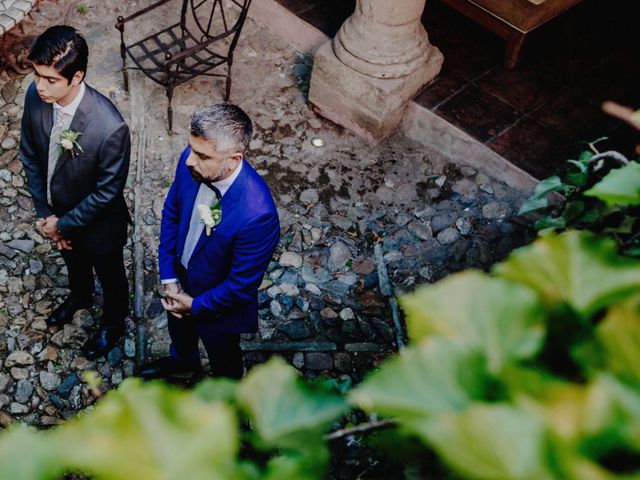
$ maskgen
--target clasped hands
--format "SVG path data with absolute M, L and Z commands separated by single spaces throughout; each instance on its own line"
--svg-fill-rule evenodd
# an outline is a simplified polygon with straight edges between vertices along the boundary
M 63 237 L 58 230 L 58 217 L 54 215 L 50 215 L 49 217 L 37 219 L 36 227 L 52 241 L 55 243 L 58 250 L 72 250 L 71 242 Z
M 164 289 L 165 297 L 160 299 L 164 309 L 171 313 L 178 318 L 183 318 L 183 316 L 189 316 L 191 313 L 193 298 L 189 295 L 183 292 L 179 283 L 169 283 L 164 285 Z

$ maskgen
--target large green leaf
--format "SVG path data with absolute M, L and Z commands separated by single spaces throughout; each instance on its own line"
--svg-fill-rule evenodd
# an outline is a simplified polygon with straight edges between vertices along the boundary
M 603 356 L 610 371 L 630 382 L 632 382 L 640 388 L 640 296 L 635 296 L 625 302 L 612 306 L 603 320 L 598 326 L 596 332 L 604 351 Z
M 432 446 L 446 463 L 467 478 L 478 479 L 498 479 L 541 480 L 554 478 L 546 467 L 545 431 L 544 424 L 537 418 L 507 405 L 486 405 L 476 404 L 463 412 L 443 414 L 432 419 L 420 422 L 417 428 L 425 442 Z
M 542 342 L 544 336 L 541 303 L 536 294 L 524 286 L 486 275 L 476 271 L 467 271 L 449 277 L 433 285 L 422 287 L 412 294 L 401 297 L 400 302 L 405 312 L 410 338 L 416 342 L 430 335 L 438 335 L 462 342 L 485 355 L 490 372 L 497 373 L 509 360 L 526 358 L 536 353 Z
M 589 315 L 597 310 L 622 298 L 640 287 L 640 261 L 619 256 L 616 252 L 615 244 L 611 240 L 599 238 L 589 233 L 571 231 L 558 235 L 549 235 L 538 239 L 533 244 L 514 251 L 507 260 L 494 267 L 494 271 L 503 278 L 527 285 L 537 291 L 550 303 L 565 302 L 581 314 Z
M 590 189 L 585 192 L 585 195 L 595 197 L 611 205 L 640 205 L 640 163 L 632 161 L 623 167 L 618 169 L 614 169 L 609 173 L 599 182 Z
M 33 432 L 30 440 L 19 435 L 18 440 L 2 439 L 14 447 L 7 450 L 0 443 L 0 478 L 25 479 L 52 478 L 47 472 L 69 469 L 87 472 L 97 479 L 111 480 L 148 479 L 240 479 L 235 464 L 238 447 L 238 438 L 233 411 L 221 404 L 208 404 L 185 391 L 168 387 L 162 383 L 142 384 L 138 379 L 129 379 L 117 390 L 109 393 L 96 407 L 44 435 Z M 40 472 L 27 474 L 26 466 L 32 469 L 39 465 Z M 14 448 L 21 442 L 29 444 L 20 452 Z M 22 468 L 22 474 L 15 475 L 16 468 Z
M 609 374 L 601 374 L 584 388 L 586 394 L 582 403 L 576 403 L 574 407 L 581 411 L 579 437 L 572 451 L 573 456 L 566 459 L 564 469 L 568 472 L 579 472 L 577 466 L 584 466 L 591 462 L 593 471 L 598 473 L 602 479 L 640 479 L 640 391 L 621 382 Z M 574 474 L 573 478 L 581 480 L 586 477 Z M 623 471 L 628 475 L 620 475 Z
M 222 377 L 223 378 L 208 378 L 198 383 L 198 385 L 192 390 L 193 394 L 208 403 L 215 402 L 223 402 L 234 403 L 239 382 L 231 379 Z
M 0 430 L 0 478 L 16 480 L 39 480 L 58 479 L 67 469 L 67 465 L 61 456 L 67 446 L 58 444 L 53 436 L 54 431 L 39 432 L 32 428 L 19 425 L 15 425 L 6 431 Z
M 472 400 L 485 398 L 490 381 L 482 356 L 464 345 L 439 338 L 432 338 L 406 348 L 396 357 L 387 361 L 381 369 L 373 373 L 359 386 L 350 393 L 349 399 L 362 409 L 391 417 L 395 417 L 410 430 L 416 418 L 423 418 L 445 411 L 460 410 L 469 405 Z
M 226 406 L 220 403 L 208 404 L 186 391 L 170 388 L 161 383 L 143 385 L 136 379 L 126 380 L 118 390 L 111 393 L 94 411 L 62 427 L 59 432 L 59 441 L 69 450 L 66 456 L 71 460 L 72 466 L 89 471 L 98 478 L 115 480 L 136 478 L 155 479 L 173 478 L 206 479 L 223 479 L 236 478 L 235 461 L 238 448 L 238 435 L 233 412 Z
M 343 398 L 320 388 L 314 389 L 303 383 L 297 371 L 277 357 L 264 364 L 255 367 L 238 387 L 238 401 L 251 414 L 260 437 L 265 441 L 267 446 L 299 449 L 304 447 L 303 438 L 310 442 L 322 437 L 317 433 L 326 430 L 330 423 L 347 410 L 347 403 Z

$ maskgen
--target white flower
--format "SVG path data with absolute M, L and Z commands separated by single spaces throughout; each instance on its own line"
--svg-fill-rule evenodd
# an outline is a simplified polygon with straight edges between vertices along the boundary
M 72 150 L 74 146 L 72 141 L 69 139 L 65 139 L 67 138 L 60 140 L 60 144 L 64 150 Z
M 203 204 L 198 204 L 197 207 L 200 218 L 205 225 L 206 235 L 209 236 L 211 232 L 212 227 L 217 224 L 213 218 L 210 206 Z

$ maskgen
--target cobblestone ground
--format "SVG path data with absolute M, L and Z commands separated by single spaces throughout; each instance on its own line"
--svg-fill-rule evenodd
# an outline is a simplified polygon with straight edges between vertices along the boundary
M 396 295 L 468 267 L 486 268 L 524 241 L 522 231 L 510 220 L 525 195 L 472 168 L 450 164 L 445 157 L 425 156 L 420 146 L 398 135 L 375 148 L 317 116 L 307 106 L 305 97 L 311 62 L 249 18 L 236 53 L 232 101 L 241 105 L 254 120 L 255 133 L 248 159 L 272 188 L 281 217 L 282 238 L 260 292 L 260 333 L 245 336 L 243 346 L 248 367 L 278 352 L 310 378 L 322 373 L 350 376 L 356 382 L 381 358 L 396 349 L 397 334 L 387 299 L 379 287 L 379 267 L 384 264 Z M 134 372 L 136 349 L 134 320 L 129 320 L 127 337 L 104 358 L 92 363 L 83 357 L 80 348 L 100 317 L 100 308 L 78 312 L 72 324 L 60 329 L 46 327 L 45 318 L 66 295 L 66 272 L 61 256 L 34 230 L 34 213 L 17 153 L 23 95 L 32 78 L 1 75 L 0 124 L 0 408 L 0 426 L 16 419 L 32 424 L 52 425 L 95 401 L 80 374 L 88 368 L 100 372 L 103 391 L 113 387 Z M 146 332 L 145 356 L 164 355 L 168 345 L 165 317 L 159 301 L 156 257 L 162 202 L 170 184 L 179 153 L 185 146 L 189 115 L 203 105 L 221 101 L 224 86 L 220 80 L 199 79 L 177 88 L 174 99 L 174 135 L 166 131 L 164 90 L 134 71 L 129 95 L 123 91 L 117 32 L 112 26 L 116 17 L 139 9 L 143 2 L 87 1 L 85 14 L 75 13 L 76 2 L 43 2 L 24 29 L 30 35 L 63 18 L 84 31 L 89 42 L 91 55 L 87 82 L 109 96 L 131 122 L 134 148 L 128 192 L 132 210 L 136 204 L 138 236 L 125 247 L 133 291 L 135 242 L 142 246 L 141 305 Z M 381 260 L 373 254 L 376 243 L 381 247 Z M 320 138 L 325 146 L 315 147 L 311 140 Z

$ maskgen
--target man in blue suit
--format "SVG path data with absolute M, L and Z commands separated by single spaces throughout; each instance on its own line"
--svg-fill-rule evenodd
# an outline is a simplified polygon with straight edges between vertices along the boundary
M 194 115 L 191 122 L 189 144 L 180 157 L 175 177 L 164 204 L 159 250 L 160 277 L 166 293 L 162 303 L 167 312 L 169 333 L 172 341 L 169 355 L 142 366 L 138 374 L 144 378 L 164 378 L 201 370 L 198 341 L 202 340 L 209 358 L 212 375 L 239 378 L 244 374 L 239 334 L 254 332 L 258 330 L 257 299 L 258 288 L 279 240 L 280 232 L 278 214 L 271 193 L 263 180 L 244 158 L 252 133 L 251 121 L 243 110 L 232 104 L 217 104 L 205 108 Z

